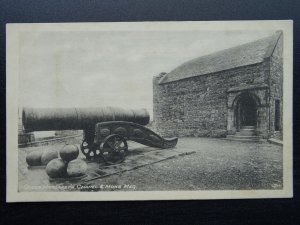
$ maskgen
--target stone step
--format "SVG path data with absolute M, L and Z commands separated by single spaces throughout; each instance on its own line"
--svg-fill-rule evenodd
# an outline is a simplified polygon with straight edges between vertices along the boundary
M 235 141 L 250 142 L 258 142 L 260 141 L 260 137 L 258 136 L 250 135 L 252 136 L 244 136 L 246 135 L 241 136 L 236 134 L 237 135 L 228 135 L 226 136 L 226 140 Z
M 242 126 L 241 129 L 255 129 L 255 126 Z
M 233 141 L 248 142 L 258 142 L 261 140 L 257 139 L 244 139 L 230 138 L 225 138 L 226 140 Z
M 247 139 L 258 140 L 261 138 L 258 136 L 246 136 L 232 135 L 227 135 L 227 138 L 236 139 L 242 140 Z
M 236 132 L 236 135 L 243 136 L 251 136 L 255 135 L 255 130 L 241 130 L 238 132 Z
M 239 130 L 257 130 L 254 128 L 242 128 Z

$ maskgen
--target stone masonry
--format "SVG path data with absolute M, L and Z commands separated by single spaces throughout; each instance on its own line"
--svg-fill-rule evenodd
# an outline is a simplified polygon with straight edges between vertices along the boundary
M 259 136 L 266 138 L 273 136 L 277 133 L 282 133 L 282 116 L 280 120 L 280 130 L 276 132 L 274 127 L 275 107 L 275 100 L 280 100 L 280 111 L 282 115 L 282 81 L 283 77 L 282 42 L 282 33 L 277 33 L 274 46 L 268 45 L 267 52 L 270 56 L 257 63 L 235 67 L 225 70 L 204 74 L 185 77 L 167 82 L 161 82 L 173 74 L 163 73 L 153 78 L 153 98 L 154 122 L 156 130 L 161 134 L 165 136 L 193 136 L 224 137 L 228 134 L 233 134 L 239 129 L 237 119 L 237 106 L 242 100 L 244 95 L 252 98 L 256 106 L 256 131 Z M 222 58 L 219 63 L 223 63 Z

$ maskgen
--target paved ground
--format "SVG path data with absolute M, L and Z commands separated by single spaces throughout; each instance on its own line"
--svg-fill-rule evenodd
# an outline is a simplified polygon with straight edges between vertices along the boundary
M 98 175 L 110 175 L 99 179 L 88 181 L 90 176 L 77 181 L 60 181 L 50 182 L 43 168 L 28 170 L 25 161 L 25 153 L 37 148 L 55 148 L 60 147 L 55 145 L 32 148 L 20 149 L 19 160 L 19 187 L 20 191 L 24 191 L 24 187 L 30 185 L 58 185 L 62 183 L 67 186 L 72 186 L 77 185 L 75 189 L 69 189 L 75 191 L 82 190 L 103 191 L 123 190 L 121 191 L 144 190 L 226 190 L 267 189 L 282 189 L 282 147 L 265 142 L 261 143 L 250 143 L 234 142 L 220 139 L 204 138 L 180 138 L 177 147 L 173 150 L 160 150 L 130 143 L 131 154 L 122 165 L 106 168 L 102 165 L 100 171 L 98 164 L 94 165 L 95 171 L 98 170 Z M 120 172 L 110 176 L 116 171 Z M 93 168 L 92 163 L 88 168 Z M 135 162 L 138 166 L 134 167 Z M 181 154 L 185 152 L 189 154 Z M 166 159 L 162 161 L 159 159 Z

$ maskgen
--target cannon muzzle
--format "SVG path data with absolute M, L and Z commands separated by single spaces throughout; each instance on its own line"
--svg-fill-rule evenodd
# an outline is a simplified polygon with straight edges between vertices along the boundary
M 25 131 L 25 132 L 40 131 L 63 130 L 84 130 L 100 122 L 115 121 L 123 121 L 136 123 L 142 125 L 148 125 L 150 118 L 149 114 L 146 109 L 130 110 L 124 109 L 117 107 L 99 107 L 97 108 L 24 108 L 22 112 L 22 121 Z

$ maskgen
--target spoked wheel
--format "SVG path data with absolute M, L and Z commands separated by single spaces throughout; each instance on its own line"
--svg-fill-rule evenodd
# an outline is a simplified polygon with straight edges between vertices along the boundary
M 84 140 L 81 145 L 81 150 L 82 152 L 88 160 L 91 160 L 99 158 L 101 154 L 100 155 L 100 151 L 95 144 L 90 144 L 86 141 Z
M 106 164 L 111 165 L 120 163 L 124 161 L 125 157 L 128 152 L 128 147 L 127 142 L 122 136 L 115 134 L 113 134 L 108 136 L 102 141 L 100 145 L 100 149 L 101 155 Z

